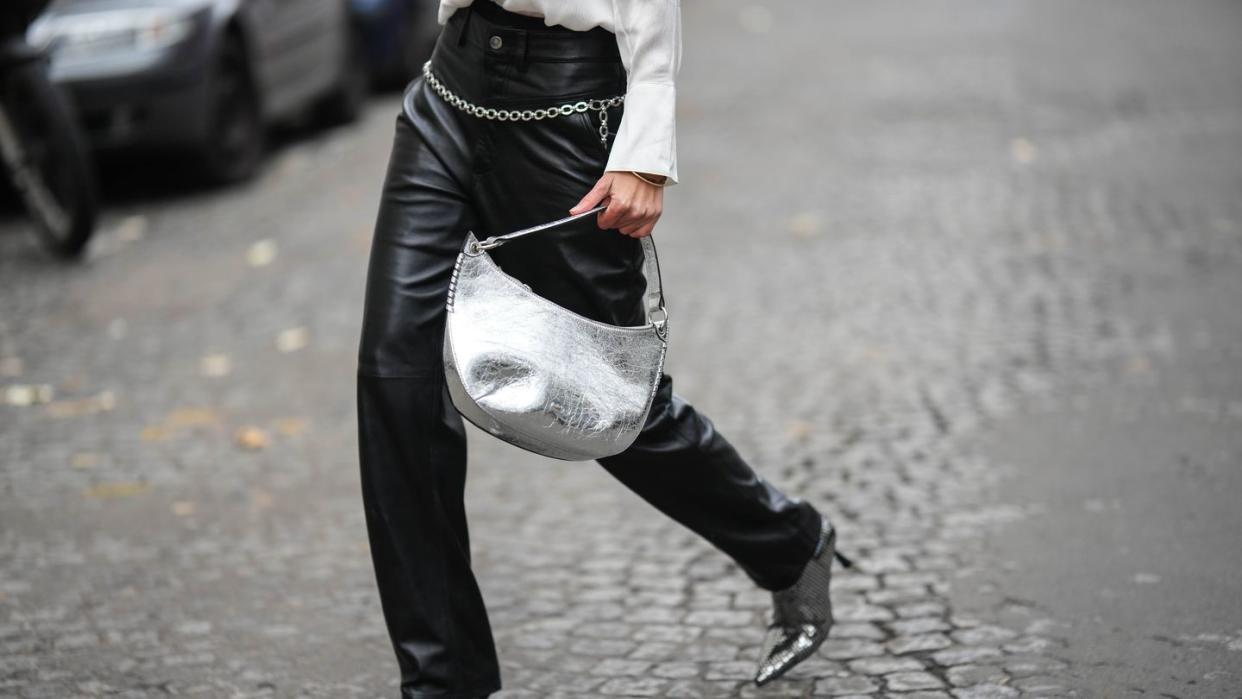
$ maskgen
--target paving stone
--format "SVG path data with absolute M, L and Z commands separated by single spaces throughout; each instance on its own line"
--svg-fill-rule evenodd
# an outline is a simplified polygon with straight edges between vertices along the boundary
M 639 625 L 650 624 L 670 625 L 680 623 L 685 616 L 685 612 L 680 610 L 661 607 L 651 607 L 636 610 L 626 615 L 626 621 Z
M 917 588 L 921 586 L 930 585 L 937 583 L 941 581 L 941 576 L 935 573 L 923 572 L 912 572 L 910 573 L 891 573 L 883 575 L 883 581 L 886 588 Z
M 821 679 L 814 683 L 813 696 L 838 696 L 872 692 L 878 690 L 879 686 L 874 680 L 860 676 L 849 676 L 845 677 L 832 677 Z
M 924 601 L 928 600 L 931 594 L 926 586 L 911 587 L 891 587 L 870 591 L 866 593 L 867 600 L 873 604 L 882 605 L 892 605 Z
M 1066 668 L 1067 664 L 1056 659 L 1036 657 L 1032 658 L 1007 658 L 1004 664 L 1005 671 L 1014 677 L 1019 677 L 1043 673 L 1046 674 L 1058 672 Z
M 738 655 L 741 649 L 735 644 L 711 643 L 698 642 L 684 647 L 680 653 L 681 659 L 687 660 L 713 662 L 720 662 L 734 660 Z
M 821 645 L 819 652 L 825 657 L 835 660 L 847 660 L 880 655 L 884 655 L 884 647 L 876 643 L 861 639 L 836 639 L 830 638 Z
M 672 699 L 705 699 L 713 697 L 731 696 L 737 691 L 737 682 L 728 682 L 676 681 L 671 683 L 661 696 L 666 696 Z
M 1020 691 L 1012 687 L 993 684 L 983 684 L 953 690 L 953 695 L 959 699 L 1007 699 L 1020 696 Z
M 599 659 L 591 670 L 592 674 L 608 676 L 626 676 L 641 675 L 652 665 L 648 662 L 615 658 Z
M 732 606 L 732 596 L 728 594 L 695 594 L 690 597 L 686 603 L 687 607 L 692 610 L 706 610 L 709 612 L 716 612 L 720 610 L 726 610 Z
M 936 633 L 921 635 L 916 635 L 892 639 L 886 644 L 889 651 L 896 654 L 940 650 L 951 646 L 952 642 L 946 635 Z
M 652 625 L 640 629 L 632 635 L 638 641 L 654 641 L 674 643 L 685 643 L 693 641 L 702 634 L 702 629 L 694 626 Z
M 872 605 L 851 605 L 838 607 L 834 605 L 834 615 L 837 620 L 844 622 L 860 622 L 883 621 L 891 620 L 894 616 L 891 611 L 883 607 Z
M 652 670 L 652 674 L 658 677 L 670 679 L 684 679 L 699 676 L 702 672 L 699 663 L 679 662 L 670 662 L 656 665 Z
M 622 639 L 631 637 L 634 633 L 634 627 L 627 623 L 615 622 L 596 622 L 588 624 L 577 624 L 572 631 L 573 635 L 607 639 Z
M 640 644 L 629 654 L 629 658 L 637 660 L 660 660 L 674 658 L 679 646 L 673 643 L 655 642 L 648 642 Z
M 1017 635 L 1015 631 L 996 626 L 987 625 L 956 631 L 949 635 L 959 643 L 967 645 L 992 644 L 999 644 L 1013 638 Z
M 856 674 L 871 675 L 884 675 L 889 673 L 907 671 L 920 671 L 924 669 L 923 663 L 911 658 L 876 656 L 852 661 L 848 663 L 849 669 Z
M 1036 637 L 1024 637 L 1005 644 L 1001 647 L 1007 652 L 1017 654 L 1037 654 L 1046 652 L 1057 645 L 1057 644 L 1048 639 Z
M 886 635 L 884 631 L 873 623 L 836 623 L 832 628 L 830 632 L 833 637 L 838 638 L 859 638 L 880 641 L 885 639 Z
M 719 609 L 696 611 L 690 612 L 685 618 L 685 623 L 692 626 L 722 627 L 750 626 L 755 623 L 755 615 L 749 611 L 735 611 Z
M 947 669 L 946 675 L 952 685 L 959 687 L 990 683 L 994 684 L 1006 681 L 1006 675 L 1002 670 L 994 666 L 978 665 L 962 665 Z
M 1011 684 L 1027 694 L 1035 696 L 1066 696 L 1068 691 L 1064 683 L 1055 678 L 1039 676 L 1041 677 L 1029 677 L 1016 680 Z
M 928 672 L 897 672 L 883 676 L 887 689 L 894 691 L 907 691 L 942 688 L 944 684 L 940 679 Z
M 842 592 L 849 591 L 858 592 L 878 589 L 880 584 L 877 576 L 861 574 L 848 574 L 834 574 L 832 582 L 832 589 L 834 592 Z
M 947 666 L 969 664 L 984 659 L 1001 656 L 1001 650 L 988 647 L 960 647 L 958 648 L 950 648 L 936 652 L 932 656 L 933 660 L 938 664 Z
M 742 684 L 738 696 L 742 699 L 803 699 L 808 693 L 809 687 L 800 682 L 792 682 L 787 679 L 759 687 L 750 683 Z
M 699 642 L 711 642 L 729 644 L 736 644 L 741 643 L 748 639 L 752 639 L 756 642 L 760 640 L 765 632 L 765 627 L 755 625 L 746 628 L 732 627 L 721 627 L 705 628 Z
M 704 678 L 710 680 L 749 680 L 754 677 L 756 669 L 755 663 L 748 661 L 730 661 L 728 662 L 708 663 Z
M 661 696 L 665 689 L 669 685 L 668 681 L 654 678 L 614 678 L 600 685 L 597 691 L 602 695 L 613 696 Z
M 929 617 L 927 618 L 907 619 L 889 622 L 888 626 L 899 636 L 910 636 L 947 631 L 951 628 L 945 621 L 937 617 Z
M 872 574 L 887 574 L 903 572 L 908 572 L 911 568 L 910 563 L 903 558 L 894 556 L 886 558 L 869 558 L 859 562 L 859 566 L 864 572 Z
M 577 641 L 570 645 L 570 652 L 587 655 L 610 657 L 624 656 L 632 651 L 635 647 L 634 643 L 626 641 L 590 639 Z
M 934 616 L 935 617 L 941 617 L 946 613 L 947 609 L 943 603 L 939 602 L 918 602 L 899 605 L 895 609 L 897 616 L 901 618 L 913 618 Z

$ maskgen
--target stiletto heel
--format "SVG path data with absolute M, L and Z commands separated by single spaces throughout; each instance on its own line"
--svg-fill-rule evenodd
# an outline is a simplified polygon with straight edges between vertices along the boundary
M 839 551 L 834 550 L 834 556 L 843 568 L 853 568 L 854 565 L 851 559 L 848 558 Z

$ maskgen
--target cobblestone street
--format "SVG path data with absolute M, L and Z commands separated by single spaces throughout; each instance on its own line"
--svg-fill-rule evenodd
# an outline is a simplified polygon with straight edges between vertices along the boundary
M 668 373 L 765 477 L 835 516 L 839 546 L 859 564 L 833 578 L 837 625 L 817 656 L 763 690 L 750 683 L 770 602 L 728 559 L 636 498 L 594 464 L 541 460 L 472 430 L 468 497 L 473 555 L 501 654 L 505 699 L 533 697 L 797 697 L 1242 696 L 1242 507 L 1242 41 L 1242 4 L 1221 1 L 757 2 L 683 3 L 685 49 L 678 89 L 680 185 L 670 188 L 657 234 L 672 320 Z M 228 190 L 157 191 L 111 202 L 86 263 L 67 267 L 44 258 L 11 214 L 0 222 L 0 697 L 397 697 L 397 670 L 375 591 L 358 484 L 354 374 L 366 256 L 399 98 L 382 95 L 358 124 L 280 145 L 257 182 Z

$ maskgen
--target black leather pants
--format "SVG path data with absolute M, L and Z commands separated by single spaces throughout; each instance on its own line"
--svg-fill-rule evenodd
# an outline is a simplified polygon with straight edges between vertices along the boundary
M 592 112 L 539 121 L 503 122 L 475 118 L 448 105 L 419 78 L 406 89 L 383 189 L 369 267 L 357 382 L 362 491 L 371 550 L 383 610 L 401 670 L 403 697 L 479 697 L 500 688 L 499 668 L 486 611 L 472 571 L 463 496 L 466 468 L 464 424 L 447 399 L 440 359 L 447 288 L 453 263 L 468 230 L 485 237 L 560 217 L 600 178 L 608 156 Z M 661 511 L 696 532 L 734 559 L 759 586 L 777 590 L 794 583 L 817 543 L 821 518 L 811 505 L 786 496 L 758 477 L 706 418 L 672 392 L 671 378 L 664 376 L 644 430 L 630 450 L 599 462 L 616 478 Z M 488 2 L 471 12 L 457 11 L 443 32 L 432 57 L 433 71 L 455 94 L 486 107 L 535 108 L 624 93 L 625 77 L 612 34 L 600 29 L 584 33 L 545 27 L 542 21 L 509 14 Z M 500 265 L 542 295 L 587 316 L 615 324 L 641 323 L 641 248 L 637 241 L 613 231 L 599 231 L 592 217 L 561 232 L 533 236 L 493 252 Z M 622 108 L 609 112 L 613 129 L 621 122 Z

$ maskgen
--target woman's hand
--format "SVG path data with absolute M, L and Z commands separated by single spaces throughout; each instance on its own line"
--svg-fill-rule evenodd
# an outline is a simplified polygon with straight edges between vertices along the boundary
M 607 209 L 599 214 L 597 222 L 600 229 L 617 229 L 623 234 L 636 238 L 640 238 L 650 235 L 662 213 L 663 188 L 644 181 L 630 172 L 610 171 L 604 174 L 595 185 L 569 213 L 576 214 L 586 211 L 602 203 L 607 203 Z M 654 181 L 662 178 L 654 175 L 643 175 Z

